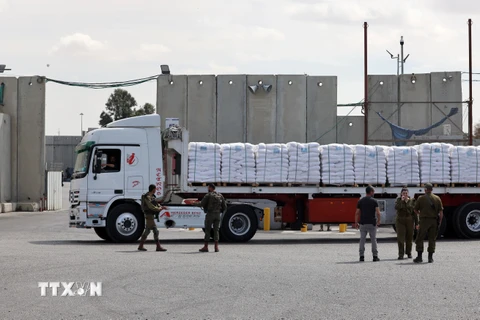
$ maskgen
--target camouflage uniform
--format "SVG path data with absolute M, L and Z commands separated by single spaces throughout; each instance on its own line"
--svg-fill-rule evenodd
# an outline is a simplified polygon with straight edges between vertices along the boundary
M 211 229 L 212 223 L 214 228 L 214 241 L 219 241 L 219 230 L 221 215 L 226 209 L 226 202 L 224 198 L 220 193 L 214 191 L 208 193 L 201 201 L 200 205 L 204 210 L 206 214 L 205 221 L 205 242 L 209 242 L 210 238 Z
M 144 213 L 146 222 L 145 226 L 145 230 L 141 237 L 144 242 L 152 230 L 154 234 L 154 239 L 157 243 L 159 241 L 158 237 L 159 233 L 154 219 L 162 209 L 160 206 L 153 204 L 155 197 L 147 193 L 142 196 L 142 209 Z
M 397 212 L 396 221 L 396 230 L 397 234 L 398 250 L 399 258 L 403 258 L 405 252 L 410 258 L 411 256 L 412 246 L 414 230 L 414 226 L 418 225 L 418 218 L 414 211 L 414 207 L 415 203 L 414 199 L 410 198 L 405 202 L 400 197 L 396 199 L 395 208 Z
M 427 194 L 420 196 L 416 202 L 414 209 L 419 211 L 420 220 L 419 229 L 416 240 L 416 249 L 419 253 L 423 252 L 424 248 L 424 239 L 428 232 L 428 242 L 429 240 L 428 250 L 429 254 L 433 254 L 435 251 L 435 244 L 437 236 L 438 230 L 438 215 L 440 211 L 443 211 L 443 205 L 441 199 L 436 195 L 430 192 L 430 195 Z

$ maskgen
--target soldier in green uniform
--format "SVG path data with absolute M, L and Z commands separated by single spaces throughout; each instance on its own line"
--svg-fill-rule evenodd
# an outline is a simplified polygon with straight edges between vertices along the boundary
M 408 189 L 404 188 L 401 191 L 401 196 L 396 199 L 395 208 L 397 213 L 396 220 L 396 227 L 398 246 L 398 259 L 401 260 L 404 258 L 404 254 L 407 254 L 408 258 L 412 258 L 411 252 L 413 239 L 414 227 L 418 225 L 418 217 L 414 210 L 415 200 L 409 197 L 408 193 Z
M 166 208 L 162 206 L 158 206 L 155 200 L 155 196 L 156 186 L 152 184 L 149 187 L 149 191 L 142 196 L 141 203 L 142 209 L 144 213 L 146 222 L 145 223 L 145 230 L 141 237 L 140 244 L 137 250 L 144 251 L 148 251 L 144 248 L 144 244 L 151 230 L 154 234 L 154 239 L 156 243 L 156 251 L 168 251 L 162 247 L 161 247 L 158 236 L 159 232 L 156 225 L 154 219 L 156 215 L 157 217 L 159 212 Z
M 208 252 L 208 244 L 210 237 L 212 223 L 213 227 L 215 246 L 215 252 L 219 252 L 218 244 L 219 238 L 219 230 L 221 215 L 227 208 L 226 202 L 223 196 L 219 193 L 215 191 L 215 187 L 212 183 L 208 187 L 208 192 L 202 200 L 201 202 L 197 202 L 198 205 L 203 208 L 206 214 L 205 221 L 205 236 L 204 240 L 205 242 L 204 247 L 198 250 L 201 252 Z
M 415 213 L 420 216 L 419 231 L 416 240 L 416 250 L 418 254 L 417 258 L 413 260 L 415 263 L 419 263 L 423 262 L 422 255 L 424 248 L 424 239 L 427 234 L 429 242 L 428 249 L 429 256 L 428 260 L 429 264 L 433 262 L 433 254 L 435 251 L 435 244 L 439 225 L 440 227 L 443 217 L 443 205 L 440 198 L 432 193 L 433 189 L 432 184 L 428 183 L 425 186 L 425 195 L 419 197 L 414 207 Z

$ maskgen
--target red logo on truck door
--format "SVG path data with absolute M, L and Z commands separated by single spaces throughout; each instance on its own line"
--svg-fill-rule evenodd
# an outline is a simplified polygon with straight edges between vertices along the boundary
M 127 155 L 127 160 L 126 158 L 127 163 L 131 166 L 133 166 L 137 165 L 138 161 L 138 159 L 135 154 L 136 153 L 132 153 Z

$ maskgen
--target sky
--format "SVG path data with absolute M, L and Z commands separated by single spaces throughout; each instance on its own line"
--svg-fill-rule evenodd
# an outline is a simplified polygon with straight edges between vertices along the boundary
M 480 72 L 480 63 L 476 63 L 480 46 L 478 41 L 480 33 L 480 1 L 468 0 L 389 0 L 247 0 L 237 1 L 215 0 L 81 0 L 0 0 L 0 17 L 2 26 L 0 64 L 5 64 L 13 70 L 5 74 L 18 76 L 41 75 L 54 79 L 85 82 L 122 81 L 160 74 L 160 64 L 168 64 L 172 74 L 289 74 L 334 75 L 338 76 L 338 103 L 359 102 L 363 96 L 363 22 L 368 21 L 369 74 L 396 74 L 396 64 L 387 53 L 386 49 L 396 55 L 400 50 L 399 40 L 402 35 L 405 41 L 405 54 L 411 54 L 405 65 L 405 73 L 425 73 L 437 71 L 468 71 L 468 18 L 473 19 L 473 57 L 474 72 Z M 83 113 L 83 129 L 98 127 L 98 120 L 113 89 L 96 90 L 63 86 L 47 82 L 46 101 L 46 135 L 79 135 Z M 156 102 L 156 83 L 150 82 L 134 87 L 127 88 L 140 105 Z M 480 103 L 474 107 L 474 122 L 480 121 Z M 474 96 L 480 96 L 480 81 L 473 85 Z M 464 81 L 463 90 L 464 99 L 468 98 L 468 84 Z M 338 114 L 346 114 L 351 108 L 342 108 Z

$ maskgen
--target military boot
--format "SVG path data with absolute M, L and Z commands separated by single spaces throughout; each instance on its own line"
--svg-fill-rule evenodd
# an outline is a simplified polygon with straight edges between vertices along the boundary
M 203 247 L 200 249 L 198 250 L 201 252 L 208 252 L 208 242 L 205 242 L 204 247 Z
M 138 249 L 140 251 L 146 251 L 148 250 L 144 248 L 144 244 L 146 240 L 146 238 L 142 237 L 140 241 L 140 243 Z
M 159 241 L 157 241 L 156 243 L 157 247 L 156 245 L 156 251 L 160 251 L 164 252 L 168 250 L 162 247 L 161 246 Z
M 429 263 L 433 263 L 434 262 L 433 257 L 433 253 L 429 253 L 428 260 Z
M 422 255 L 423 252 L 418 252 L 417 258 L 416 258 L 412 261 L 415 263 L 421 263 L 423 262 Z
M 218 241 L 215 241 L 215 252 L 219 252 Z

